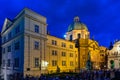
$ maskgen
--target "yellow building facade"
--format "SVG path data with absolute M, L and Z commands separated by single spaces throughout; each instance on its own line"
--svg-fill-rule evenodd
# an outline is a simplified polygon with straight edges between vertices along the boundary
M 76 69 L 77 71 L 78 63 L 77 65 L 78 59 L 78 50 L 79 49 L 75 48 L 75 44 L 76 43 L 72 42 L 62 39 L 58 38 L 53 36 L 47 35 L 47 40 L 48 38 L 47 43 L 47 48 L 46 57 L 45 55 L 46 60 L 48 63 L 48 67 L 47 69 L 49 73 L 57 72 L 58 67 L 60 71 L 61 72 L 75 72 Z
M 101 59 L 102 61 L 100 54 L 101 47 L 100 49 L 98 42 L 92 39 L 90 39 L 89 34 L 90 36 L 90 32 L 88 30 L 87 26 L 80 21 L 79 17 L 75 17 L 73 23 L 69 25 L 68 30 L 66 34 L 66 40 L 69 40 L 75 42 L 76 46 L 77 49 L 78 47 L 78 67 L 79 71 L 81 69 L 86 69 L 86 67 L 88 59 L 88 53 L 90 53 L 91 64 L 92 69 L 100 69 Z

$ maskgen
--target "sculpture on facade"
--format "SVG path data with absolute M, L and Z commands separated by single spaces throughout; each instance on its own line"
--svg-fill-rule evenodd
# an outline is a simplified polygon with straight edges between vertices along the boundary
M 89 50 L 88 55 L 88 59 L 86 63 L 86 68 L 87 70 L 91 70 L 92 69 L 92 65 L 90 52 Z

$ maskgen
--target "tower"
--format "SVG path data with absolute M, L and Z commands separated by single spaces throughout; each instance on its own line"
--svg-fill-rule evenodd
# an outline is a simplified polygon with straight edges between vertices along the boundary
M 86 25 L 81 22 L 78 16 L 76 16 L 75 18 L 74 16 L 74 21 L 69 25 L 68 30 L 66 34 L 66 40 L 72 41 L 75 42 L 76 46 L 78 49 L 78 56 L 77 54 L 78 60 L 78 70 L 86 68 L 86 64 L 88 59 L 87 60 L 88 56 L 87 58 L 88 52 L 89 51 L 88 48 L 89 34 L 88 27 L 87 29 Z
M 79 17 L 77 15 L 75 18 L 74 16 L 74 20 L 73 23 L 70 24 L 68 28 L 68 30 L 66 34 L 66 40 L 70 40 L 71 41 L 75 40 L 79 38 L 88 39 L 89 37 L 89 32 L 86 26 L 86 25 L 81 22 L 80 21 Z

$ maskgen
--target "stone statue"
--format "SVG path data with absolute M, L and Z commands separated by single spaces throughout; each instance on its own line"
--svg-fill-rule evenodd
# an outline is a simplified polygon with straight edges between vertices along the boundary
M 92 65 L 90 52 L 88 52 L 88 59 L 86 63 L 86 68 L 87 70 L 91 70 L 92 69 Z

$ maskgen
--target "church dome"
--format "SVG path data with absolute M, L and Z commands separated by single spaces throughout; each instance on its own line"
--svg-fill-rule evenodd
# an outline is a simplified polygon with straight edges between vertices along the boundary
M 73 23 L 69 25 L 68 29 L 68 33 L 69 32 L 73 30 L 88 30 L 85 24 L 84 24 L 79 21 L 79 17 L 78 16 L 74 18 L 74 22 Z

